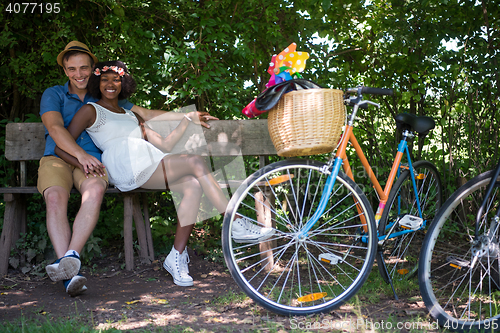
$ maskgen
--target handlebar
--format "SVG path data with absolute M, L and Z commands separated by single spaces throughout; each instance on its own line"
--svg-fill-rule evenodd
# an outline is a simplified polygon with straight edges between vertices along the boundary
M 367 103 L 359 104 L 362 100 L 362 94 L 383 95 L 393 95 L 393 89 L 379 88 L 361 86 L 354 88 L 349 88 L 345 90 L 346 94 L 346 101 L 347 105 L 351 106 L 358 105 L 359 108 L 365 109 L 369 108 Z M 356 97 L 350 97 L 351 94 L 356 95 Z
M 393 95 L 393 89 L 379 88 L 368 87 L 364 86 L 360 86 L 360 87 L 346 89 L 347 94 L 359 94 L 357 95 L 363 94 L 384 95 Z

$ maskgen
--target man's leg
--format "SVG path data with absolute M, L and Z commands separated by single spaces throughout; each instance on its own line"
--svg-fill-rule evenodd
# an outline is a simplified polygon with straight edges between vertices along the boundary
M 57 259 L 63 257 L 68 250 L 71 238 L 71 231 L 67 216 L 67 207 L 69 195 L 68 191 L 64 188 L 59 186 L 52 186 L 44 191 L 44 197 L 46 204 L 46 216 L 47 230 L 57 256 Z
M 108 183 L 101 178 L 89 178 L 79 184 L 75 178 L 75 185 L 81 193 L 82 200 L 80 208 L 73 224 L 73 231 L 71 234 L 71 239 L 66 253 L 66 257 L 62 258 L 61 262 L 65 263 L 70 260 L 75 260 L 77 256 L 80 264 L 78 253 L 81 253 L 86 242 L 96 226 L 103 197 Z M 88 289 L 85 285 L 87 279 L 79 274 L 79 268 L 77 274 L 63 281 L 67 293 L 71 296 L 76 296 Z
M 79 274 L 81 264 L 79 254 L 83 249 L 84 245 L 96 226 L 102 201 L 107 185 L 107 180 L 100 178 L 85 178 L 79 169 L 75 169 L 73 175 L 73 179 L 75 186 L 81 193 L 82 201 L 73 225 L 73 232 L 70 232 L 70 236 L 67 240 L 66 252 L 63 255 L 56 263 L 46 267 L 47 272 L 52 280 L 62 280 L 67 293 L 71 296 L 76 296 L 88 289 L 85 285 L 87 279 Z
M 73 230 L 70 242 L 67 250 L 73 250 L 79 253 L 81 252 L 86 242 L 92 233 L 97 223 L 99 215 L 100 209 L 104 194 L 106 190 L 107 184 L 102 178 L 97 177 L 93 177 L 83 181 L 80 188 L 81 196 L 81 206 L 73 224 Z
M 63 280 L 66 290 L 72 297 L 86 290 L 85 284 L 86 280 L 83 276 L 79 275 L 80 263 L 79 255 L 86 241 L 92 232 L 96 224 L 103 195 L 107 185 L 107 177 L 87 179 L 79 169 L 75 169 L 57 157 L 52 156 L 42 158 L 39 169 L 38 188 L 44 196 L 47 207 L 47 227 L 50 238 L 59 259 L 53 264 L 45 267 L 50 278 L 55 281 Z M 67 207 L 69 195 L 73 185 L 82 193 L 82 204 L 74 224 L 72 234 L 67 217 Z
M 79 258 L 79 254 L 70 251 L 70 243 L 72 236 L 71 230 L 67 216 L 67 207 L 69 195 L 69 191 L 65 188 L 60 186 L 51 186 L 43 192 L 47 210 L 46 217 L 48 233 L 57 256 L 58 260 L 53 264 L 46 266 L 46 270 L 51 280 L 55 281 L 68 280 L 77 275 L 80 269 L 81 263 Z
M 69 279 L 78 273 L 80 266 L 80 261 L 77 255 L 66 257 L 71 238 L 71 230 L 68 222 L 67 213 L 67 207 L 69 194 L 73 186 L 73 167 L 69 165 L 56 156 L 45 156 L 40 161 L 40 166 L 38 172 L 38 191 L 43 194 L 46 204 L 46 220 L 48 233 L 56 253 L 59 259 L 53 264 L 46 266 L 47 273 L 52 280 L 57 281 Z

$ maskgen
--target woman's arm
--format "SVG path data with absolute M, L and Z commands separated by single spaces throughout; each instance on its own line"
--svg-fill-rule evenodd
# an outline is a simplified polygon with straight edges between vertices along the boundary
M 141 116 L 145 121 L 152 121 L 150 120 L 159 121 L 179 121 L 183 120 L 186 113 L 180 112 L 175 112 L 159 110 L 152 110 L 148 109 L 135 105 L 131 108 L 131 111 L 135 112 Z M 200 118 L 199 124 L 204 127 L 209 128 L 211 127 L 205 121 L 212 120 L 218 120 L 218 118 L 210 116 L 208 112 L 197 112 L 198 116 L 192 116 L 195 118 Z M 192 115 L 197 111 L 195 111 L 188 113 Z
M 178 121 L 182 120 L 184 114 L 179 112 L 172 112 L 161 110 L 152 110 L 138 106 L 139 105 L 134 105 L 131 109 L 131 111 L 135 112 L 141 116 L 145 121 L 149 121 L 153 119 L 157 120 Z
M 190 122 L 209 128 L 210 127 L 206 122 L 210 120 L 218 120 L 218 118 L 211 116 L 206 112 L 199 112 L 195 111 L 187 114 L 183 114 L 182 119 L 178 126 L 166 137 L 163 137 L 159 134 L 150 128 L 146 124 L 145 128 L 148 141 L 161 150 L 165 152 L 170 152 L 182 136 L 186 130 Z
M 81 168 L 85 175 L 90 174 L 97 176 L 105 176 L 105 166 L 95 157 L 82 150 L 74 153 L 74 155 L 69 153 L 58 147 L 55 148 L 59 151 L 63 151 L 62 156 L 56 151 L 59 156 L 68 163 Z M 71 136 L 76 140 L 85 129 L 89 127 L 95 122 L 96 116 L 95 108 L 91 105 L 85 105 L 76 113 L 67 129 Z M 72 156 L 73 158 L 66 156 L 68 155 Z
M 85 173 L 84 169 L 82 164 L 79 163 L 78 159 L 59 148 L 59 146 L 56 146 L 54 149 L 54 153 L 62 159 L 67 163 L 74 166 L 79 168 Z

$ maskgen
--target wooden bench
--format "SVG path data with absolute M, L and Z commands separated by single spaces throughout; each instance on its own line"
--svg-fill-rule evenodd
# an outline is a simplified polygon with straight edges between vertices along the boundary
M 10 123 L 6 125 L 5 148 L 5 156 L 7 160 L 20 162 L 20 178 L 16 187 L 6 187 L 0 188 L 0 193 L 4 194 L 5 211 L 4 216 L 4 222 L 0 239 L 0 276 L 6 275 L 8 270 L 10 251 L 21 233 L 26 233 L 26 195 L 38 193 L 36 186 L 26 186 L 26 161 L 37 161 L 43 156 L 45 144 L 43 123 Z M 190 125 L 185 135 L 174 148 L 174 152 L 185 152 L 213 157 L 259 156 L 259 167 L 265 166 L 266 156 L 276 155 L 276 151 L 270 139 L 267 127 L 267 120 L 253 119 L 255 120 L 224 120 L 210 122 L 211 128 L 207 129 L 194 125 Z M 126 270 L 132 270 L 134 265 L 132 222 L 134 220 L 140 249 L 139 255 L 142 262 L 151 262 L 154 258 L 153 247 L 150 227 L 146 193 L 153 190 L 139 189 L 123 193 L 111 185 L 105 193 L 122 193 L 124 199 L 124 243 Z M 147 123 L 162 135 L 167 135 L 179 122 L 160 121 Z M 235 187 L 239 183 L 230 181 L 220 181 L 221 187 Z M 140 196 L 142 196 L 143 210 L 140 209 Z M 74 188 L 72 192 L 77 192 Z

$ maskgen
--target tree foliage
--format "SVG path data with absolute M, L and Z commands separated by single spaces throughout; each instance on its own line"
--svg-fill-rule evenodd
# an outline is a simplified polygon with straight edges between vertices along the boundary
M 2 12 L 0 39 L 1 59 L 0 119 L 26 119 L 28 113 L 37 114 L 40 95 L 46 87 L 65 82 L 64 72 L 56 63 L 56 56 L 70 40 L 78 40 L 88 44 L 101 60 L 120 59 L 127 63 L 138 83 L 138 93 L 131 99 L 135 104 L 168 110 L 195 102 L 199 110 L 206 110 L 223 119 L 242 118 L 241 109 L 265 88 L 269 76 L 266 72 L 271 56 L 296 41 L 299 49 L 311 54 L 304 76 L 325 86 L 340 89 L 361 84 L 370 86 L 395 88 L 395 97 L 379 99 L 384 106 L 381 110 L 371 109 L 361 116 L 367 120 L 360 125 L 370 160 L 374 165 L 387 166 L 393 151 L 394 136 L 393 116 L 401 112 L 432 116 L 438 122 L 429 146 L 420 141 L 415 146 L 415 154 L 431 160 L 439 166 L 447 181 L 454 183 L 456 178 L 472 176 L 491 167 L 499 159 L 498 142 L 499 114 L 498 58 L 500 19 L 499 1 L 443 0 L 395 0 L 391 1 L 315 0 L 282 1 L 260 0 L 176 0 L 172 1 L 158 0 L 70 0 L 62 2 L 60 13 L 16 13 L 6 11 L 8 3 L 0 4 Z M 443 42 L 455 42 L 456 48 L 447 48 Z

